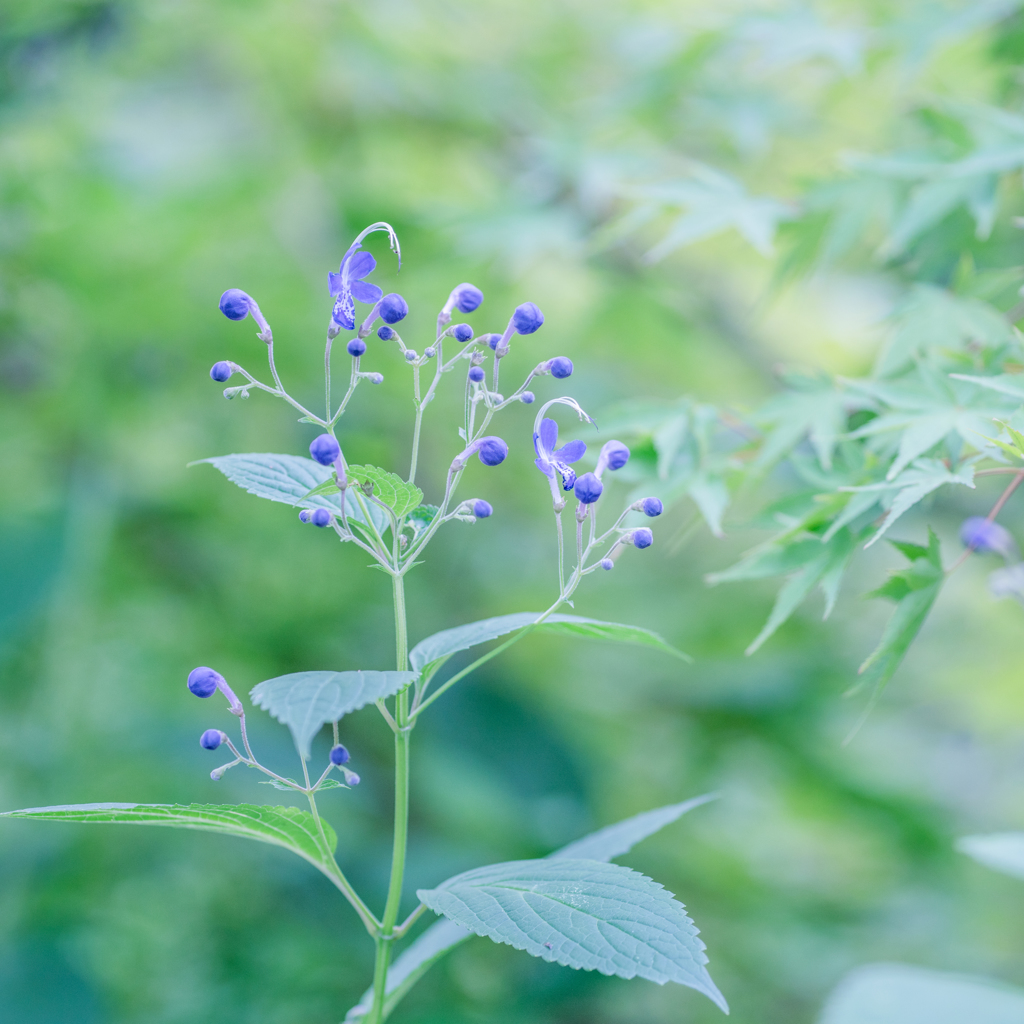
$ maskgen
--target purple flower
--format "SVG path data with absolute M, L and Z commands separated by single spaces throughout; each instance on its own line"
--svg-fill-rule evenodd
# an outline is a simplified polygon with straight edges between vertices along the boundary
M 467 314 L 476 310 L 483 303 L 484 295 L 480 289 L 469 283 L 462 283 L 452 291 L 444 308 L 446 313 L 450 313 L 453 308 L 457 308 L 463 313 Z
M 478 383 L 482 382 L 485 378 L 485 373 L 482 367 L 474 366 L 470 368 L 468 374 L 469 380 Z
M 610 440 L 603 446 L 599 455 L 597 466 L 595 470 L 596 475 L 600 478 L 606 468 L 615 471 L 625 466 L 630 457 L 630 449 L 624 444 L 617 440 Z
M 219 302 L 219 308 L 225 316 L 232 320 L 239 321 L 245 319 L 250 313 L 261 328 L 259 336 L 262 340 L 269 342 L 272 338 L 271 329 L 254 299 L 242 290 L 233 288 L 225 291 L 222 295 Z
M 493 513 L 493 507 L 486 501 L 482 499 L 478 499 L 473 502 L 472 510 L 475 518 L 485 518 L 490 517 Z
M 553 481 L 556 472 L 561 476 L 562 486 L 565 491 L 571 491 L 576 483 L 576 473 L 570 466 L 583 457 L 586 451 L 586 444 L 581 440 L 572 440 L 556 451 L 558 436 L 558 424 L 552 419 L 546 418 L 541 421 L 539 431 L 534 436 L 534 443 L 537 456 L 534 465 Z
M 336 439 L 328 433 L 324 433 L 315 438 L 309 447 L 311 457 L 320 464 L 326 466 L 333 464 L 340 454 L 340 446 Z
M 647 497 L 640 502 L 640 507 L 646 516 L 651 517 L 656 517 L 663 513 L 663 504 L 661 500 L 656 497 Z
M 577 499 L 584 504 L 592 504 L 598 500 L 603 490 L 603 485 L 594 473 L 588 472 L 579 477 L 575 484 L 574 493 Z
M 329 273 L 329 294 L 336 299 L 332 315 L 333 321 L 343 328 L 350 330 L 355 328 L 355 313 L 354 300 L 372 305 L 382 298 L 382 289 L 376 285 L 362 280 L 376 268 L 376 261 L 370 253 L 361 250 L 361 242 L 356 242 L 349 249 L 341 261 L 338 273 Z
M 995 552 L 1007 558 L 1017 555 L 1017 547 L 1012 535 L 1002 526 L 983 517 L 970 517 L 961 525 L 960 536 L 965 546 L 981 552 Z
M 380 339 L 386 341 L 392 340 L 396 336 L 396 332 L 391 327 L 384 325 L 378 329 L 377 334 Z
M 332 748 L 330 755 L 330 760 L 333 765 L 340 766 L 346 763 L 350 760 L 350 754 L 343 745 L 339 744 Z
M 473 338 L 474 331 L 469 324 L 458 324 L 451 328 L 451 334 L 458 342 L 463 343 L 467 342 Z
M 644 549 L 652 545 L 653 541 L 653 533 L 649 528 L 641 527 L 631 531 L 630 539 L 634 546 L 639 549 Z
M 312 513 L 310 520 L 315 526 L 322 528 L 328 526 L 331 521 L 332 516 L 329 510 L 325 508 L 317 508 Z
M 409 309 L 406 301 L 399 293 L 390 293 L 382 298 L 379 305 L 379 312 L 382 319 L 388 324 L 398 323 L 407 316 Z
M 526 302 L 517 307 L 512 317 L 511 322 L 517 334 L 524 335 L 535 333 L 544 322 L 544 316 L 540 309 L 533 302 Z
M 221 730 L 213 729 L 209 729 L 204 731 L 200 738 L 200 747 L 211 751 L 216 749 L 227 739 L 226 735 Z
M 547 368 L 551 375 L 557 379 L 564 379 L 570 377 L 573 371 L 573 364 L 571 360 L 566 357 L 555 357 L 547 362 Z
M 213 365 L 210 371 L 210 377 L 215 381 L 221 383 L 226 382 L 238 369 L 237 365 L 229 361 L 219 361 Z
M 464 468 L 470 458 L 475 452 L 483 465 L 494 466 L 499 465 L 508 455 L 508 446 L 502 439 L 496 436 L 488 436 L 476 440 L 454 459 L 450 468 L 450 472 L 457 472 Z

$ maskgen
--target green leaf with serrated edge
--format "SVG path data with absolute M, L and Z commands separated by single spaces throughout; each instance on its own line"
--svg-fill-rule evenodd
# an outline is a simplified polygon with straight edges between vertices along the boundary
M 347 475 L 350 481 L 359 484 L 369 482 L 373 484 L 373 497 L 390 507 L 399 520 L 422 503 L 423 494 L 419 488 L 402 480 L 398 475 L 374 466 L 351 465 L 347 467 Z
M 1024 458 L 1024 453 L 1015 446 L 1002 441 L 998 439 L 991 438 L 986 435 L 981 435 L 986 440 L 995 445 L 1012 458 L 1017 459 Z
M 969 836 L 959 839 L 956 843 L 956 849 L 989 868 L 1020 879 L 1024 879 L 1024 832 L 1012 832 Z
M 818 1024 L 1019 1024 L 1024 1018 L 1024 990 L 988 978 L 938 971 L 894 963 L 864 965 L 854 970 L 841 981 L 828 998 Z
M 333 473 L 333 468 L 323 466 L 311 459 L 284 454 L 262 453 L 228 455 L 201 460 L 191 465 L 209 463 L 247 492 L 270 500 L 308 509 L 323 507 L 339 514 L 341 510 L 341 494 L 338 490 L 313 498 L 307 497 L 310 490 L 330 480 Z M 366 527 L 367 521 L 359 504 L 349 488 L 346 492 L 345 505 L 346 517 Z M 389 527 L 386 513 L 367 501 L 367 511 L 378 532 L 382 534 Z
M 549 858 L 568 858 L 606 861 L 627 853 L 632 847 L 695 808 L 715 799 L 715 794 L 707 794 L 685 801 L 644 812 L 601 829 L 550 854 Z M 418 980 L 445 954 L 475 934 L 447 918 L 434 923 L 399 956 L 389 969 L 386 988 L 385 1018 L 389 1015 L 397 1004 Z M 372 1006 L 372 988 L 365 992 L 359 1004 L 350 1010 L 345 1019 L 346 1024 L 360 1021 Z
M 862 678 L 855 688 L 871 687 L 873 702 L 900 665 L 910 645 L 916 637 L 938 595 L 945 578 L 942 566 L 938 538 L 930 528 L 928 548 L 917 545 L 899 544 L 898 548 L 910 561 L 910 565 L 893 573 L 887 583 L 868 596 L 889 598 L 896 601 L 897 605 L 885 627 L 880 643 L 859 669 Z
M 496 617 L 467 624 L 437 633 L 419 642 L 409 653 L 410 666 L 425 676 L 430 676 L 453 654 L 526 627 L 537 621 L 542 612 L 525 612 Z M 592 638 L 651 647 L 685 660 L 690 658 L 669 644 L 655 632 L 639 627 L 601 621 L 569 615 L 553 614 L 537 627 L 538 631 L 574 636 Z
M 300 755 L 304 760 L 309 758 L 312 739 L 324 724 L 337 721 L 345 715 L 379 699 L 392 696 L 415 681 L 418 673 L 390 671 L 310 671 L 290 674 L 261 682 L 250 691 L 250 697 L 255 705 L 269 712 L 275 719 L 289 727 Z
M 282 847 L 305 859 L 333 879 L 337 869 L 332 856 L 337 844 L 336 835 L 327 823 L 321 821 L 329 849 L 325 850 L 315 821 L 310 813 L 297 808 L 250 805 L 158 805 L 107 803 L 55 806 L 25 809 L 1 813 L 0 817 L 44 819 L 94 823 L 134 824 L 206 831 L 237 836 Z
M 475 932 L 550 962 L 628 979 L 639 976 L 662 984 L 671 981 L 699 990 L 727 1012 L 727 1004 L 706 970 L 705 947 L 683 904 L 648 877 L 623 866 L 586 859 L 552 858 L 501 863 L 463 872 L 433 889 L 418 890 L 417 896 L 428 908 Z
M 336 780 L 330 779 L 326 779 L 317 786 L 317 792 L 334 788 L 350 788 L 340 783 Z M 279 790 L 287 792 L 289 791 L 294 792 L 292 788 L 282 783 L 275 779 L 268 779 L 266 780 L 261 780 L 259 784 L 267 785 Z M 288 779 L 290 783 L 296 780 Z

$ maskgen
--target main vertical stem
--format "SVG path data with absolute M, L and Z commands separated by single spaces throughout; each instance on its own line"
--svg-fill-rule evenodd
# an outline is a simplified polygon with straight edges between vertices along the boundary
M 407 688 L 396 695 L 395 712 L 395 797 L 393 854 L 390 882 L 380 935 L 377 941 L 373 988 L 375 997 L 366 1024 L 382 1024 L 387 977 L 394 931 L 400 908 L 404 875 L 408 828 L 409 790 L 409 697 Z M 404 576 L 396 574 L 392 577 L 396 631 L 396 658 L 398 671 L 408 671 L 407 626 L 404 593 Z

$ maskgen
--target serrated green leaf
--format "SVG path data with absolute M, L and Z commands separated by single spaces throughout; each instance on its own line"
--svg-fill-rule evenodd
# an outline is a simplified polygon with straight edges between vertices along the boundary
M 325 850 L 315 821 L 310 813 L 297 808 L 250 805 L 157 805 L 106 803 L 31 808 L 1 813 L 0 817 L 44 819 L 92 823 L 147 825 L 214 832 L 246 838 L 285 848 L 306 860 L 333 879 L 337 876 L 337 867 L 331 855 L 338 844 L 336 835 L 327 823 L 321 821 L 328 846 Z
M 969 836 L 959 839 L 956 844 L 956 849 L 989 868 L 1020 879 L 1024 879 L 1024 832 L 1012 832 Z
M 340 514 L 341 506 L 341 493 L 335 489 L 315 498 L 308 497 L 311 490 L 331 481 L 334 469 L 323 466 L 311 459 L 284 454 L 262 453 L 228 455 L 201 460 L 193 464 L 210 463 L 232 482 L 254 495 L 293 506 L 310 509 L 325 507 Z M 345 504 L 346 515 L 350 520 L 366 526 L 367 520 L 350 489 L 346 491 Z M 389 528 L 386 514 L 371 503 L 366 503 L 369 517 L 380 534 Z
M 688 812 L 714 799 L 714 794 L 707 794 L 689 800 L 644 812 L 599 830 L 551 853 L 548 859 L 565 858 L 607 861 L 627 853 L 635 845 Z M 412 986 L 446 953 L 471 937 L 473 932 L 446 918 L 434 923 L 398 957 L 388 972 L 385 1011 L 386 1018 Z M 347 1024 L 361 1020 L 372 1006 L 372 988 L 365 992 L 359 1004 L 348 1011 L 345 1020 Z
M 872 690 L 872 704 L 901 663 L 910 645 L 916 637 L 935 601 L 945 579 L 937 535 L 929 528 L 929 544 L 927 548 L 914 545 L 900 545 L 901 552 L 912 560 L 910 566 L 893 573 L 888 582 L 871 596 L 887 597 L 896 601 L 897 605 L 885 627 L 880 643 L 859 669 L 862 678 L 857 688 L 867 686 Z
M 1017 1024 L 1024 1019 L 1024 991 L 990 979 L 890 963 L 866 965 L 855 970 L 845 977 L 829 997 L 817 1024 Z
M 684 906 L 661 886 L 641 874 L 623 866 L 584 859 L 555 858 L 501 863 L 461 873 L 434 889 L 418 890 L 418 898 L 429 908 L 478 934 L 520 949 L 549 962 L 626 978 L 641 977 L 663 984 L 672 981 L 699 990 L 727 1012 L 726 1002 L 706 971 L 704 945 Z
M 453 654 L 526 627 L 536 622 L 543 613 L 535 612 L 523 612 L 482 620 L 439 632 L 419 642 L 409 653 L 410 666 L 427 677 L 431 676 Z M 688 656 L 672 646 L 655 632 L 641 627 L 600 621 L 571 615 L 553 614 L 537 627 L 537 631 L 651 647 L 684 660 L 690 660 Z
M 428 505 L 420 505 L 408 514 L 407 521 L 412 527 L 416 535 L 419 535 L 433 520 L 439 510 L 438 506 Z
M 312 740 L 322 726 L 379 699 L 389 697 L 410 685 L 418 677 L 416 672 L 378 671 L 312 671 L 288 674 L 259 683 L 249 692 L 254 704 L 265 710 L 290 729 L 297 749 L 304 760 L 309 758 Z
M 282 783 L 275 779 L 269 779 L 265 780 L 260 780 L 259 784 L 267 785 L 279 790 L 287 792 L 295 792 L 292 788 Z M 317 786 L 317 792 L 334 788 L 349 788 L 344 786 L 336 780 L 332 779 L 326 779 Z M 287 781 L 300 785 L 290 778 Z
M 358 484 L 373 483 L 373 497 L 390 507 L 398 520 L 419 506 L 423 497 L 422 491 L 414 485 L 408 483 L 396 474 L 371 465 L 352 465 L 347 467 L 347 474 L 350 481 Z

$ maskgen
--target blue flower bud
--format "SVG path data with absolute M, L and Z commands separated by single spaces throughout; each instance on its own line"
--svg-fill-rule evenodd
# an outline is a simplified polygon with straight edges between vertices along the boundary
M 493 350 L 495 351 L 501 339 L 501 335 L 494 333 L 488 333 L 477 338 L 477 341 L 488 345 Z
M 470 381 L 481 383 L 485 378 L 485 372 L 482 367 L 474 366 L 470 368 L 468 375 Z
M 649 517 L 656 517 L 663 513 L 663 504 L 661 500 L 656 497 L 647 497 L 641 501 L 641 508 L 645 515 Z
M 610 558 L 604 558 L 599 563 L 602 569 L 606 570 L 610 570 L 614 568 L 614 561 Z
M 250 311 L 251 298 L 243 290 L 233 288 L 225 291 L 220 298 L 219 305 L 220 310 L 227 318 L 237 321 L 245 319 Z
M 227 737 L 221 730 L 213 729 L 209 729 L 204 731 L 200 738 L 200 746 L 205 749 L 210 750 L 216 750 Z
M 436 355 L 436 351 L 433 347 L 429 347 L 425 349 L 424 355 L 428 358 L 432 358 Z
M 379 309 L 380 315 L 386 324 L 394 324 L 399 322 L 407 316 L 409 310 L 405 299 L 399 293 L 391 293 L 386 295 L 380 300 Z
M 361 339 L 355 338 L 347 343 L 347 350 L 350 355 L 354 357 L 362 356 L 366 350 L 366 343 Z
M 652 545 L 653 541 L 653 533 L 649 528 L 641 527 L 632 531 L 631 541 L 637 549 L 643 549 Z
M 330 755 L 331 764 L 338 766 L 345 764 L 350 760 L 350 755 L 347 749 L 343 745 L 339 744 L 332 748 Z
M 564 379 L 570 377 L 573 371 L 573 364 L 571 360 L 566 357 L 555 357 L 549 361 L 549 370 L 552 376 L 558 379 Z
M 965 546 L 980 552 L 994 552 L 1007 557 L 1016 553 L 1016 544 L 1011 534 L 999 524 L 982 517 L 970 517 L 961 525 L 960 536 Z
M 577 499 L 584 504 L 590 504 L 598 500 L 603 490 L 603 485 L 595 474 L 588 472 L 579 477 L 575 482 L 574 493 Z
M 224 383 L 235 373 L 234 364 L 228 361 L 219 361 L 213 365 L 210 371 L 210 378 L 219 383 Z
M 385 326 L 381 326 L 377 331 L 378 337 L 382 340 L 387 341 L 391 340 L 396 336 L 396 332 L 391 327 Z
M 360 782 L 360 776 L 356 773 L 347 769 L 345 773 L 346 777 L 346 784 L 350 786 L 357 786 Z
M 486 501 L 482 499 L 476 499 L 473 504 L 473 513 L 476 518 L 485 518 L 490 517 L 493 513 L 493 507 Z
M 535 401 L 535 397 L 534 393 L 529 391 L 524 391 L 520 396 L 520 401 L 524 404 L 531 404 Z
M 384 379 L 383 375 L 378 372 L 366 374 L 366 378 L 371 383 L 380 385 L 379 384 L 383 383 Z
M 189 673 L 187 684 L 189 690 L 198 697 L 205 698 L 212 696 L 219 686 L 225 683 L 224 676 L 209 667 L 202 666 L 194 669 Z
M 317 508 L 312 512 L 311 521 L 315 526 L 322 528 L 328 526 L 332 518 L 330 511 L 325 508 Z
M 458 342 L 463 343 L 467 342 L 473 338 L 474 332 L 470 325 L 462 323 L 455 326 L 451 329 L 451 334 Z
M 336 439 L 328 433 L 324 433 L 315 438 L 309 446 L 310 455 L 315 461 L 325 466 L 331 465 L 338 457 L 340 453 L 340 446 Z
M 508 453 L 508 446 L 503 440 L 495 436 L 481 439 L 478 455 L 480 462 L 488 466 L 496 466 L 504 461 Z
M 544 316 L 540 309 L 531 301 L 518 306 L 513 314 L 512 323 L 517 334 L 526 335 L 536 332 L 544 322 Z
M 480 289 L 469 283 L 462 283 L 452 293 L 455 298 L 455 306 L 462 312 L 467 314 L 476 310 L 483 303 L 484 295 Z
M 606 468 L 615 471 L 625 467 L 630 457 L 630 449 L 619 440 L 610 440 L 604 444 L 599 455 L 597 466 L 595 472 L 600 478 Z
M 404 356 L 407 362 L 413 362 L 419 357 L 415 350 L 409 349 L 405 351 Z
M 299 514 L 299 518 L 302 523 L 307 523 L 311 522 L 312 514 L 309 510 L 302 510 Z

